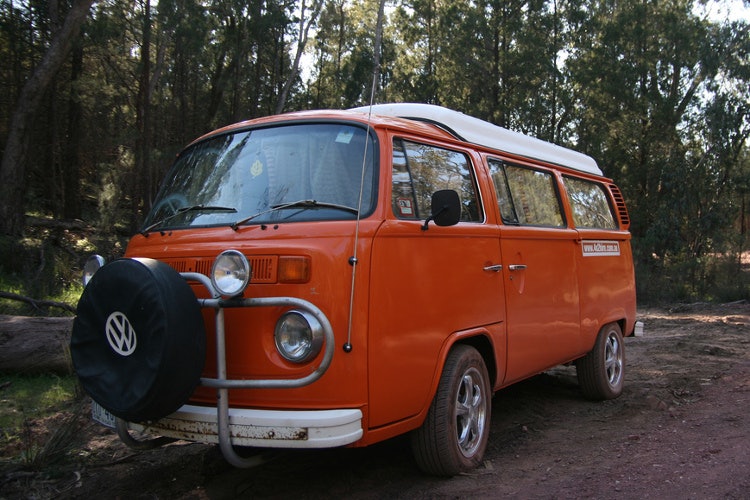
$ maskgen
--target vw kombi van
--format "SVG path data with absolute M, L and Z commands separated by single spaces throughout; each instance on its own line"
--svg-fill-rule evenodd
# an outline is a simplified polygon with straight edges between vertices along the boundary
M 236 448 L 317 448 L 367 445 L 409 432 L 416 462 L 425 472 L 448 477 L 479 465 L 487 447 L 493 392 L 560 364 L 575 363 L 582 394 L 593 399 L 615 398 L 622 392 L 625 364 L 623 337 L 633 334 L 635 319 L 635 291 L 628 214 L 621 192 L 588 156 L 435 105 L 387 104 L 349 110 L 297 112 L 247 121 L 204 135 L 178 155 L 139 234 L 132 237 L 124 257 L 106 264 L 96 256 L 86 266 L 87 283 L 78 306 L 71 343 L 75 371 L 93 400 L 94 419 L 114 427 L 125 442 L 140 448 L 169 438 L 218 444 L 227 460 L 240 468 L 256 463 Z

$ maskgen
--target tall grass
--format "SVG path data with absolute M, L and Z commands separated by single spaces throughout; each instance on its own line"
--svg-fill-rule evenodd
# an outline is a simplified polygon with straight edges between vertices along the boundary
M 76 379 L 72 376 L 41 375 L 29 376 L 2 374 L 0 378 L 0 453 L 3 461 L 20 462 L 26 465 L 38 465 L 42 462 L 48 461 L 60 455 L 73 433 L 73 419 L 77 417 L 81 405 L 75 404 L 81 399 Z M 62 411 L 73 413 L 64 418 L 62 424 L 54 427 L 50 436 L 40 442 L 33 431 L 33 422 L 57 414 Z

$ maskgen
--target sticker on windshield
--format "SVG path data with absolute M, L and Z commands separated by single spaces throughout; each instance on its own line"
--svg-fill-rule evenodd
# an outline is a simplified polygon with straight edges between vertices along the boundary
M 341 130 L 338 134 L 335 141 L 338 143 L 349 144 L 351 141 L 354 134 L 354 130 L 350 129 L 346 130 Z
M 414 216 L 414 211 L 412 205 L 412 200 L 405 198 L 398 197 L 397 204 L 400 216 Z
M 620 246 L 618 241 L 600 240 L 584 240 L 582 243 L 582 250 L 583 256 L 620 256 Z
M 262 162 L 258 159 L 256 159 L 254 163 L 251 166 L 251 174 L 253 178 L 257 177 L 263 173 L 263 166 Z

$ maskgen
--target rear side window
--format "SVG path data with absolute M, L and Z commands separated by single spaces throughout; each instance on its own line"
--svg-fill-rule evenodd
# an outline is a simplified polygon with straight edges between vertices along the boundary
M 613 213 L 603 186 L 597 183 L 582 179 L 565 176 L 564 183 L 573 214 L 573 221 L 576 227 L 581 228 L 616 229 L 617 225 Z
M 464 153 L 428 145 L 416 143 L 401 139 L 395 139 L 393 146 L 392 206 L 397 218 L 404 219 L 423 220 L 431 215 L 431 197 L 434 192 L 443 189 L 450 189 L 458 192 L 462 205 L 461 222 L 479 222 L 483 220 L 483 214 L 481 210 L 470 160 Z
M 564 221 L 553 175 L 547 172 L 505 163 L 498 160 L 489 160 L 490 169 L 497 196 L 497 201 L 503 222 L 507 224 L 550 227 L 564 227 Z

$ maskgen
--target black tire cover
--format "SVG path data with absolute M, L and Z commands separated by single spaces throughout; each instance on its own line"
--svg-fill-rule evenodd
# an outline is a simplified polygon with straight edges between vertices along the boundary
M 173 412 L 186 402 L 197 386 L 205 361 L 206 341 L 202 314 L 194 294 L 184 279 L 167 264 L 151 259 L 119 259 L 99 269 L 84 290 L 78 305 L 71 338 L 71 352 L 74 368 L 85 391 L 98 403 L 117 417 L 134 422 L 159 419 Z

